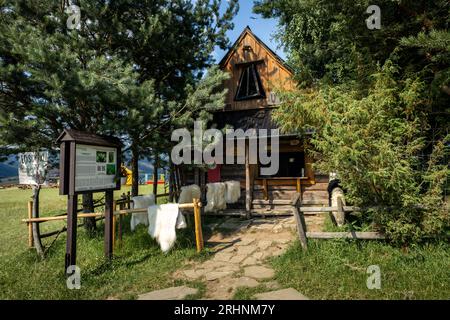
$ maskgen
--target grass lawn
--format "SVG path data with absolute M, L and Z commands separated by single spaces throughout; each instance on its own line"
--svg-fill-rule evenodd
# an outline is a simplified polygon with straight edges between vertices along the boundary
M 27 226 L 20 220 L 27 217 L 27 202 L 32 194 L 32 190 L 2 189 L 0 195 L 0 299 L 104 299 L 110 297 L 129 299 L 135 298 L 138 294 L 182 283 L 170 279 L 169 274 L 178 268 L 188 259 L 202 259 L 207 254 L 197 255 L 195 251 L 195 239 L 191 228 L 178 233 L 178 240 L 174 248 L 166 255 L 161 252 L 158 245 L 147 233 L 145 227 L 141 226 L 132 234 L 129 229 L 129 217 L 125 218 L 123 225 L 124 232 L 122 245 L 115 249 L 115 259 L 110 263 L 106 263 L 103 256 L 103 222 L 97 222 L 98 231 L 95 236 L 89 238 L 82 227 L 78 228 L 77 253 L 77 264 L 81 270 L 81 290 L 67 290 L 64 273 L 65 233 L 60 236 L 50 249 L 45 260 L 41 262 L 34 249 L 27 248 Z M 41 194 L 41 216 L 48 216 L 65 213 L 66 197 L 58 195 L 58 189 L 42 189 Z M 41 224 L 41 232 L 59 230 L 66 222 L 48 222 Z M 141 186 L 140 193 L 147 194 L 151 192 L 151 186 Z M 188 283 L 192 286 L 200 288 L 200 296 L 203 289 L 202 283 Z M 123 187 L 121 192 L 116 192 L 115 196 L 116 200 L 122 192 L 129 190 Z M 49 244 L 54 238 L 44 239 L 44 244 Z
M 77 263 L 81 270 L 81 290 L 67 290 L 64 273 L 65 233 L 53 244 L 44 261 L 38 259 L 35 250 L 27 248 L 27 226 L 19 221 L 27 216 L 27 202 L 32 194 L 32 190 L 2 189 L 0 195 L 0 299 L 104 299 L 110 297 L 125 299 L 134 299 L 138 294 L 175 285 L 187 284 L 200 289 L 196 299 L 203 295 L 206 286 L 201 282 L 184 282 L 171 280 L 170 273 L 181 267 L 187 259 L 207 259 L 208 251 L 198 256 L 195 251 L 195 242 L 193 227 L 179 232 L 176 246 L 167 254 L 162 254 L 157 244 L 148 235 L 145 227 L 141 226 L 132 234 L 129 229 L 129 216 L 123 222 L 124 233 L 122 244 L 116 248 L 114 261 L 106 263 L 103 256 L 103 224 L 98 221 L 98 231 L 95 236 L 89 237 L 82 227 L 78 228 Z M 450 299 L 450 249 L 448 243 L 441 242 L 417 246 L 411 245 L 407 249 L 392 247 L 384 242 L 340 240 L 310 240 L 307 253 L 301 250 L 298 242 L 293 243 L 285 254 L 270 261 L 276 272 L 276 279 L 284 288 L 293 287 L 312 299 Z M 42 189 L 41 194 L 41 217 L 65 213 L 66 197 L 58 195 L 58 189 Z M 369 290 L 366 285 L 367 269 L 371 265 L 378 265 L 381 270 L 381 290 Z M 234 298 L 249 299 L 257 292 L 269 291 L 263 284 L 255 289 L 239 289 Z M 65 222 L 49 222 L 41 224 L 42 232 L 57 230 L 64 226 Z M 150 193 L 150 185 L 140 188 L 141 195 Z M 43 244 L 49 244 L 54 238 L 47 238 Z M 115 194 L 116 199 L 127 188 Z
M 418 246 L 411 246 L 406 249 L 392 247 L 382 242 L 345 240 L 310 240 L 307 253 L 302 250 L 298 241 L 292 245 L 284 255 L 270 260 L 276 274 L 276 278 L 283 288 L 293 287 L 311 299 L 450 299 L 450 251 L 448 243 L 437 243 Z M 366 283 L 368 277 L 367 268 L 371 265 L 379 265 L 381 273 L 381 289 L 368 289 Z M 236 293 L 235 298 L 240 299 L 251 299 L 254 294 L 268 290 L 263 286 L 251 289 L 241 289 Z

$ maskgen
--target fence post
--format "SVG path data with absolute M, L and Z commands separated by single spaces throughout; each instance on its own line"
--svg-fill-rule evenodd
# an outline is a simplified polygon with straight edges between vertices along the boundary
M 201 223 L 201 219 L 199 203 L 201 201 L 198 199 L 193 199 L 194 209 L 195 232 L 197 252 L 201 252 L 204 246 L 203 239 Z
M 307 248 L 306 225 L 303 212 L 300 210 L 298 206 L 300 201 L 301 195 L 302 194 L 298 193 L 294 196 L 292 203 L 293 214 L 294 214 L 296 221 L 298 234 L 301 245 L 304 250 L 307 250 Z
M 114 215 L 114 213 L 116 210 L 117 205 L 115 200 L 113 201 L 112 210 L 112 216 L 113 214 L 112 221 L 112 245 L 114 249 L 115 247 L 116 242 L 115 240 L 116 236 L 116 232 L 117 216 Z
M 34 244 L 33 239 L 33 232 L 32 223 L 30 222 L 28 222 L 28 244 L 29 248 L 32 248 Z M 28 204 L 28 219 L 32 219 L 33 201 L 29 201 Z

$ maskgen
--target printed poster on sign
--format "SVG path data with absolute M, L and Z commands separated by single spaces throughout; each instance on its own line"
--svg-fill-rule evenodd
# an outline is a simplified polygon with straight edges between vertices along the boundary
M 117 151 L 113 148 L 84 145 L 76 145 L 76 159 L 75 182 L 75 191 L 79 192 L 97 190 L 112 189 L 116 187 L 117 159 Z
M 19 153 L 19 184 L 30 185 L 41 185 L 48 184 L 46 180 L 48 171 L 48 161 L 49 155 L 48 151 L 43 151 L 38 153 L 36 152 L 31 152 Z

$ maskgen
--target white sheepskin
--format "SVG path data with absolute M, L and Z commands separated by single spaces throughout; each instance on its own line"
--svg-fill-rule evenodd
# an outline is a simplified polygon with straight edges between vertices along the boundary
M 217 211 L 226 209 L 226 184 L 224 183 L 211 183 L 207 184 L 207 204 L 205 208 L 205 212 L 217 212 Z
M 235 203 L 240 199 L 241 195 L 241 191 L 240 182 L 238 181 L 227 181 L 226 183 L 225 181 L 226 187 L 226 203 L 229 204 L 233 204 Z
M 344 191 L 340 188 L 335 188 L 332 190 L 331 197 L 331 206 L 333 207 L 337 207 L 338 205 L 338 198 L 342 199 L 343 206 L 345 206 L 346 205 Z M 340 213 L 336 212 L 332 212 L 338 226 L 343 226 L 345 222 L 345 212 Z
M 178 203 L 180 204 L 191 203 L 192 203 L 194 198 L 196 199 L 200 199 L 201 197 L 201 190 L 199 186 L 194 184 L 195 185 L 192 185 L 181 187 L 181 191 Z
M 132 197 L 133 203 L 133 208 L 136 209 L 144 209 L 148 208 L 153 205 L 155 205 L 155 198 L 153 194 L 150 194 L 152 195 Z M 133 213 L 132 215 L 130 225 L 131 223 L 131 231 L 134 231 L 137 225 L 142 224 L 146 226 L 148 226 L 148 214 L 146 213 Z
M 148 219 L 149 223 L 148 234 L 158 242 L 162 251 L 167 253 L 172 248 L 176 240 L 176 229 L 186 228 L 186 223 L 184 217 L 180 212 L 178 204 L 166 204 L 162 205 L 155 205 L 148 208 Z

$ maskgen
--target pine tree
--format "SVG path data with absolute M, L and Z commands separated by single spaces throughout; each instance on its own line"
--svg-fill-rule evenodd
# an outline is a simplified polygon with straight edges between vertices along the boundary
M 238 10 L 237 0 L 228 1 L 227 9 L 222 13 L 220 0 L 200 0 L 193 3 L 187 0 L 129 1 L 43 1 L 6 1 L 1 4 L 0 65 L 1 85 L 0 108 L 0 154 L 14 154 L 20 151 L 38 148 L 53 148 L 57 136 L 65 127 L 98 133 L 121 135 L 132 151 L 134 178 L 133 194 L 137 194 L 138 172 L 137 165 L 139 157 L 153 154 L 155 145 L 166 149 L 170 130 L 190 117 L 205 113 L 209 105 L 220 104 L 223 93 L 200 98 L 202 105 L 190 101 L 205 90 L 204 85 L 210 86 L 206 92 L 215 91 L 221 84 L 222 76 L 216 70 L 204 78 L 204 70 L 212 64 L 211 52 L 216 44 L 225 49 L 228 43 L 225 32 L 232 27 L 231 20 Z M 80 26 L 74 29 L 68 28 L 67 23 L 71 15 L 67 11 L 69 4 L 77 4 L 80 9 Z

